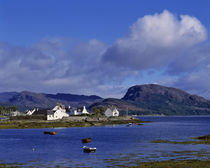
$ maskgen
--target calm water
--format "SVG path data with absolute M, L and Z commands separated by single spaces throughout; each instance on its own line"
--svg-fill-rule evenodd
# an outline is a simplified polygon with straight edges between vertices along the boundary
M 136 162 L 161 160 L 176 159 L 210 159 L 210 145 L 189 145 L 159 144 L 151 143 L 152 140 L 159 139 L 163 139 L 179 141 L 191 140 L 190 137 L 200 136 L 210 134 L 210 116 L 206 117 L 139 117 L 143 120 L 148 121 L 152 121 L 152 123 L 146 123 L 142 126 L 135 125 L 128 127 L 125 125 L 119 125 L 98 127 L 78 128 L 41 129 L 18 129 L 0 130 L 0 159 L 1 163 L 23 163 L 22 167 L 34 166 L 37 167 L 54 167 L 58 166 L 65 167 L 113 167 L 118 164 L 125 165 L 135 165 Z M 97 149 L 96 153 L 83 153 L 81 139 L 88 137 L 92 137 L 92 142 L 87 146 L 96 147 Z M 58 135 L 52 136 L 42 134 L 45 130 L 56 131 Z

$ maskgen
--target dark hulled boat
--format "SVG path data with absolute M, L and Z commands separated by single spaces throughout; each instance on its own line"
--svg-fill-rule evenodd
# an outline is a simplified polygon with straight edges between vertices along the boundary
M 90 143 L 91 142 L 91 138 L 84 138 L 86 139 L 82 139 L 82 143 Z
M 44 131 L 44 134 L 55 135 L 56 135 L 56 132 L 55 131 L 49 132 L 51 131 Z

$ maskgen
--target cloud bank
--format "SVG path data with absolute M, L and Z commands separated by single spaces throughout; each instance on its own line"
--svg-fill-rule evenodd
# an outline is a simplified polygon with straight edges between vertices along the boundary
M 164 80 L 154 81 L 150 81 L 171 86 L 178 87 L 197 94 L 210 98 L 210 93 L 209 89 L 210 83 L 210 78 L 209 74 L 210 66 L 210 45 L 206 41 L 208 38 L 207 31 L 200 21 L 195 17 L 187 15 L 183 15 L 177 16 L 166 10 L 159 14 L 147 15 L 138 19 L 134 24 L 129 27 L 129 31 L 125 36 L 118 39 L 110 46 L 97 39 L 92 39 L 86 42 L 68 38 L 53 38 L 43 39 L 39 42 L 29 47 L 15 46 L 4 42 L 0 42 L 0 81 L 0 91 L 16 91 L 27 90 L 53 93 L 62 92 L 80 94 L 96 94 L 105 97 L 119 97 L 123 95 L 128 86 L 124 82 L 129 78 L 134 78 L 138 81 L 143 80 L 141 74 L 145 71 L 163 71 L 165 76 L 168 76 Z M 139 83 L 132 83 L 134 85 Z
M 119 95 L 124 87 L 120 85 L 116 85 L 123 81 L 130 73 L 114 66 L 105 64 L 101 61 L 103 53 L 105 52 L 108 46 L 99 40 L 93 39 L 89 40 L 87 43 L 77 40 L 57 38 L 51 39 L 44 39 L 30 47 L 19 47 L 4 43 L 0 43 L 0 61 L 1 65 L 0 76 L 1 83 L 0 84 L 0 91 L 19 91 L 26 90 L 53 93 L 61 92 L 79 94 L 95 94 L 107 97 L 114 97 Z

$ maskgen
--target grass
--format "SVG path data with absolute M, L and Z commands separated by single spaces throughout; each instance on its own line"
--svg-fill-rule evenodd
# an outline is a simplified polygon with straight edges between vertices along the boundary
M 210 168 L 210 161 L 191 160 L 181 161 L 176 161 L 170 160 L 168 161 L 152 162 L 148 162 L 138 163 L 138 165 L 136 166 L 125 166 L 128 168 Z M 120 167 L 124 167 L 122 166 L 117 166 Z
M 23 166 L 22 164 L 14 164 L 16 163 L 12 164 L 8 164 L 0 163 L 0 168 L 19 168 Z
M 193 139 L 203 140 L 208 141 L 210 140 L 210 135 L 206 135 L 204 136 L 194 137 Z
M 178 142 L 180 141 L 175 141 L 161 140 L 153 140 L 152 143 L 161 143 L 176 144 L 205 144 L 210 145 L 210 141 L 184 141 Z
M 203 144 L 210 145 L 210 135 L 204 135 L 206 136 L 201 136 L 192 138 L 192 139 L 196 139 L 198 141 L 192 140 L 194 141 L 176 141 L 162 140 L 153 140 L 152 143 L 161 143 L 176 144 Z
M 135 166 L 124 165 L 119 162 L 115 162 L 115 164 L 113 165 L 109 165 L 108 167 L 128 168 L 210 168 L 210 161 L 190 160 L 179 160 L 181 161 L 167 160 L 169 161 L 164 161 L 146 162 L 137 162 Z M 0 164 L 0 168 L 20 168 L 23 166 L 14 164 L 15 165 L 9 164 Z M 58 165 L 55 167 L 64 167 L 59 165 Z M 32 168 L 33 168 L 33 166 L 29 166 Z M 79 164 L 78 167 L 80 167 Z
M 129 157 L 125 157 L 127 158 L 115 159 L 108 159 L 104 162 L 108 163 L 109 166 L 106 167 L 130 168 L 210 168 L 210 160 L 174 160 L 158 161 L 143 161 L 143 162 L 139 159 L 134 160 L 136 161 L 130 162 L 126 162 L 126 163 L 123 161 L 128 161 L 129 159 Z
M 92 121 L 75 122 L 62 120 L 56 121 L 37 120 L 9 120 L 7 121 L 0 121 L 0 129 L 15 129 L 34 128 L 49 128 L 68 127 L 82 127 L 95 126 L 99 126 L 117 124 L 126 124 L 131 122 L 135 123 L 138 122 L 138 123 L 142 121 L 138 120 L 122 120 L 104 121 L 96 121 L 90 122 Z

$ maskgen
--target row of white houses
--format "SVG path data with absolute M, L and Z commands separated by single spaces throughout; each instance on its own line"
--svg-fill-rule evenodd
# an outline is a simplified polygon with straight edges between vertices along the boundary
M 68 113 L 67 114 L 65 106 L 59 103 L 57 103 L 55 107 L 51 110 L 47 110 L 47 120 L 53 120 L 62 119 L 63 117 L 67 117 L 74 115 L 74 116 L 76 115 L 89 114 L 89 112 L 87 111 L 85 106 L 82 107 L 84 108 L 75 109 L 71 109 L 69 105 L 70 112 Z M 119 112 L 116 107 L 109 107 L 111 108 L 107 108 L 105 112 L 105 116 L 109 117 L 114 116 L 119 116 Z M 40 109 L 34 109 L 32 110 L 30 112 L 30 110 L 26 112 L 26 115 L 33 115 L 35 112 L 39 110 Z
M 70 113 L 67 113 L 64 105 L 58 104 L 51 110 L 48 110 L 47 113 L 47 120 L 51 120 L 62 119 L 64 117 L 69 117 L 71 115 L 76 115 L 89 114 L 89 113 L 86 109 L 84 105 L 82 109 L 73 110 L 72 108 L 70 111 Z

